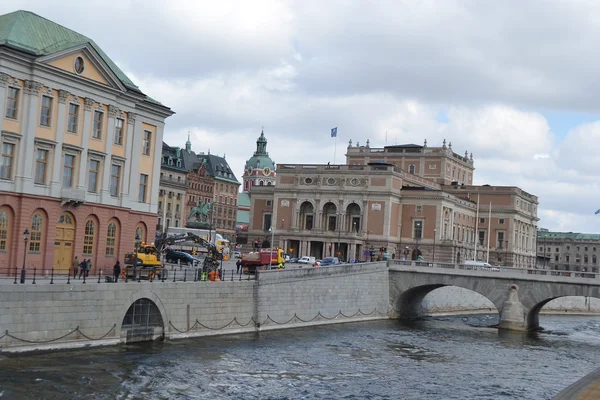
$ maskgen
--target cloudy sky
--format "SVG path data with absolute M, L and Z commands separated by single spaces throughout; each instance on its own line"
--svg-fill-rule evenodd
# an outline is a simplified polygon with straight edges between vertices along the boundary
M 372 146 L 408 143 L 439 145 L 445 137 L 460 155 L 467 150 L 475 155 L 475 184 L 515 185 L 539 197 L 539 226 L 561 231 L 600 232 L 600 217 L 593 214 L 600 206 L 599 174 L 600 168 L 600 52 L 596 50 L 600 37 L 600 2 L 589 0 L 552 1 L 472 0 L 284 1 L 119 0 L 87 1 L 16 0 L 0 2 L 0 13 L 27 9 L 93 38 L 144 92 L 171 107 L 178 114 L 168 119 L 164 141 L 182 147 L 190 131 L 194 150 L 224 155 L 239 178 L 246 158 L 251 156 L 262 126 L 269 142 L 268 151 L 276 163 L 333 163 L 334 139 L 329 138 L 329 129 L 338 126 L 337 163 L 341 162 L 349 139 L 363 143 L 369 138 Z

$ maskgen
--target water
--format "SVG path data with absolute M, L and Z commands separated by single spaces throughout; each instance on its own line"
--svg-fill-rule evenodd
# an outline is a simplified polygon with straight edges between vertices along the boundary
M 439 317 L 415 322 L 385 321 L 346 324 L 230 336 L 34 354 L 0 356 L 0 399 L 307 399 L 550 399 L 564 388 L 596 368 L 600 353 L 600 317 L 541 316 L 540 321 L 546 332 L 528 334 L 501 332 L 488 327 L 497 322 L 497 316 L 474 316 L 470 317 Z

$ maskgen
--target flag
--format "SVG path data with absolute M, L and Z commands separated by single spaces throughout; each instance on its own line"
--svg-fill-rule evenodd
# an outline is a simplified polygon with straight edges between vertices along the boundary
M 337 127 L 333 128 L 331 130 L 331 137 L 334 138 L 332 137 L 337 137 Z
M 595 213 L 595 215 L 600 214 L 600 209 L 598 209 Z

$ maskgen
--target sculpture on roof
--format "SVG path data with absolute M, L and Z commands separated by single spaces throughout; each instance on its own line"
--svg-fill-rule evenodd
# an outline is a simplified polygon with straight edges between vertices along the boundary
M 199 199 L 197 208 L 193 206 L 188 217 L 188 223 L 185 225 L 190 228 L 197 228 L 201 229 L 208 228 L 210 224 L 207 222 L 210 209 L 210 203 L 204 203 L 202 199 Z M 195 218 L 195 220 L 191 219 Z

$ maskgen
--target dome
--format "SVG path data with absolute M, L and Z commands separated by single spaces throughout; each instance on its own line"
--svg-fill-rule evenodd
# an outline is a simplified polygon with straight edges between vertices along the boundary
M 256 169 L 263 170 L 263 175 L 268 175 L 275 170 L 275 166 L 273 160 L 269 156 L 266 150 L 267 142 L 266 138 L 264 135 L 264 131 L 261 131 L 261 134 L 257 140 L 257 148 L 252 157 L 246 161 L 245 167 L 245 171 L 248 171 L 249 169 L 256 170 Z

